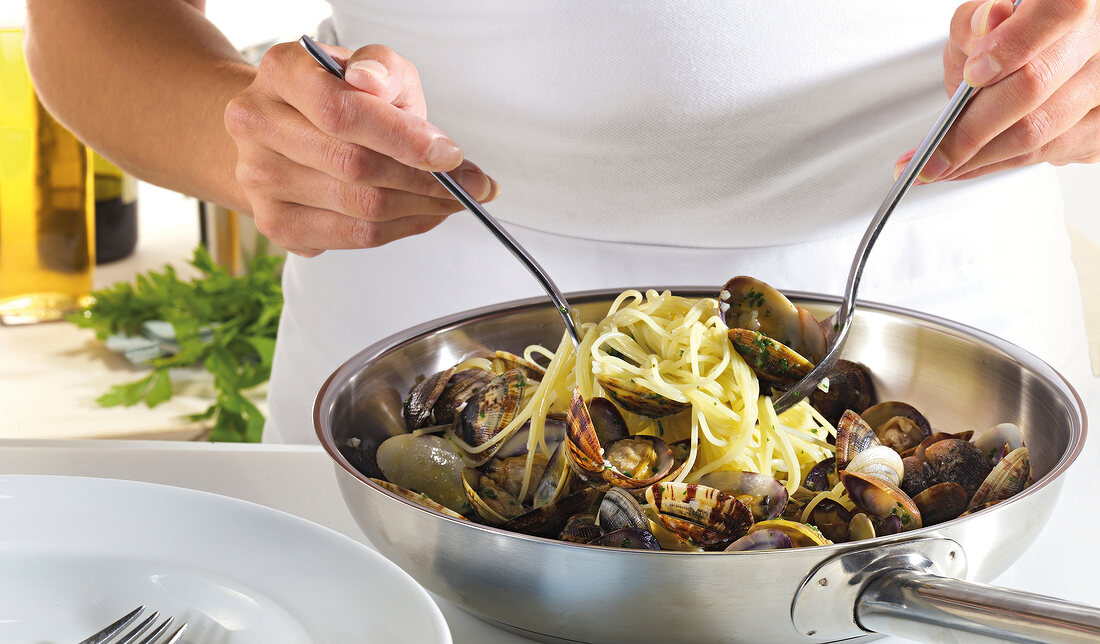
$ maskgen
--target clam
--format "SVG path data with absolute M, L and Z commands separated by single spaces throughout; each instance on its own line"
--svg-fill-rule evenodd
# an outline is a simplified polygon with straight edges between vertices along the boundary
M 1007 444 L 1010 452 L 1023 446 L 1023 436 L 1019 427 L 1012 423 L 1002 423 L 977 432 L 971 437 L 970 441 L 992 460 L 997 460 L 993 457 Z
M 493 455 L 497 458 L 507 458 L 517 456 L 525 456 L 528 452 L 528 442 L 530 438 L 531 426 L 531 421 L 527 421 L 508 438 L 496 449 Z M 560 415 L 548 414 L 543 424 L 543 441 L 551 452 L 564 440 L 566 432 L 566 424 L 564 416 Z
M 588 542 L 588 545 L 633 549 L 662 550 L 657 539 L 650 531 L 631 527 L 627 527 L 604 535 Z
M 468 401 L 455 424 L 455 433 L 470 446 L 480 446 L 498 433 L 509 424 L 520 408 L 528 382 L 520 369 L 514 369 L 496 377 Z
M 596 522 L 603 531 L 608 533 L 616 531 L 626 527 L 633 527 L 646 530 L 650 529 L 649 520 L 640 504 L 631 494 L 620 488 L 613 487 L 606 492 L 600 503 L 596 516 Z
M 558 445 L 547 463 L 542 475 L 535 487 L 532 497 L 532 504 L 534 508 L 549 505 L 565 495 L 570 488 L 573 474 L 568 464 L 568 458 L 565 453 L 567 448 L 563 442 Z
M 411 432 L 427 424 L 432 414 L 433 408 L 450 379 L 456 371 L 454 366 L 426 377 L 415 385 L 403 403 L 403 414 L 405 421 L 406 429 Z
M 402 434 L 386 439 L 376 450 L 376 457 L 379 468 L 388 481 L 398 486 L 424 494 L 441 504 L 461 514 L 469 511 L 468 500 L 463 489 L 462 474 L 466 464 L 463 454 L 453 443 L 439 436 Z
M 526 505 L 535 491 L 537 486 L 532 485 L 528 487 L 526 497 L 521 498 L 520 494 L 527 476 L 528 456 L 514 456 L 505 459 L 497 458 L 492 459 L 482 468 L 482 472 L 490 477 L 508 492 Z M 532 454 L 531 459 L 531 469 L 530 480 L 537 482 L 541 479 L 549 459 L 541 454 Z
M 791 303 L 789 299 L 773 287 L 757 279 L 746 276 L 736 276 L 726 283 L 719 295 L 719 306 L 727 326 L 731 329 L 742 329 L 760 333 L 787 347 L 810 360 L 817 361 L 825 356 L 827 345 L 825 336 L 817 320 L 807 311 Z
M 595 422 L 600 416 L 591 414 L 579 391 L 574 389 L 567 417 L 567 454 L 570 465 L 575 473 L 590 484 L 601 487 L 610 485 L 632 489 L 639 489 L 670 476 L 677 464 L 667 443 L 657 437 L 645 435 L 622 438 L 605 445 L 600 439 Z
M 829 385 L 827 390 L 816 388 L 811 395 L 811 403 L 832 425 L 836 425 L 844 411 L 849 409 L 858 410 L 866 409 L 874 405 L 877 399 L 873 382 L 870 373 L 863 364 L 841 359 L 826 374 Z
M 590 512 L 581 512 L 570 516 L 558 536 L 560 540 L 576 543 L 586 543 L 603 535 L 603 531 L 596 523 L 596 515 Z
M 653 484 L 645 489 L 646 499 L 657 511 L 660 522 L 668 529 L 695 544 L 709 546 L 737 539 L 744 535 L 753 523 L 752 513 L 747 507 L 735 498 L 716 489 L 701 485 L 669 482 Z
M 903 531 L 903 527 L 901 519 L 895 515 L 891 515 L 879 520 L 875 521 L 875 529 L 878 536 L 884 536 L 893 534 L 897 534 Z
M 491 361 L 494 371 L 498 373 L 502 373 L 514 369 L 520 369 L 528 379 L 537 381 L 542 379 L 545 375 L 545 369 L 541 366 L 524 358 L 503 350 L 498 350 L 492 356 Z
M 462 482 L 469 503 L 479 517 L 491 525 L 502 525 L 526 512 L 522 503 L 490 477 L 479 472 L 472 468 L 468 468 L 463 471 Z
M 750 472 L 734 470 L 718 470 L 700 477 L 699 483 L 719 490 L 735 497 L 747 506 L 752 513 L 755 521 L 762 521 L 776 518 L 783 512 L 788 500 L 788 492 L 781 482 L 771 476 Z
M 838 481 L 837 474 L 836 457 L 830 457 L 819 462 L 807 471 L 803 484 L 804 487 L 813 492 L 821 492 L 830 490 L 835 486 Z
M 903 468 L 903 475 L 900 487 L 906 494 L 912 497 L 936 483 L 935 474 L 930 465 L 922 458 L 914 456 L 907 456 L 902 458 Z
M 656 418 L 676 414 L 688 408 L 689 404 L 686 400 L 682 401 L 673 400 L 661 394 L 656 393 L 643 386 L 637 384 L 632 380 L 625 380 L 599 375 L 597 381 L 609 398 L 624 409 L 633 413 L 647 417 Z
M 607 445 L 630 435 L 626 422 L 621 413 L 609 399 L 600 397 L 594 397 L 585 403 L 598 440 L 601 445 Z
M 968 496 L 973 495 L 992 469 L 990 461 L 982 454 L 981 450 L 968 441 L 956 438 L 951 438 L 936 442 L 925 449 L 924 456 L 940 481 L 952 481 L 960 484 L 966 491 Z
M 869 448 L 881 445 L 872 427 L 868 424 L 855 412 L 847 410 L 842 415 L 837 427 L 836 460 L 836 467 L 838 472 L 846 469 L 851 461 L 859 453 Z
M 910 530 L 922 527 L 922 518 L 919 510 L 911 498 L 896 486 L 882 479 L 845 471 L 841 471 L 840 478 L 852 502 L 860 509 L 872 517 L 881 520 L 893 515 L 901 519 L 902 530 Z
M 589 512 L 599 494 L 594 488 L 584 488 L 560 499 L 553 504 L 532 509 L 509 519 L 500 525 L 505 529 L 536 536 L 551 537 L 559 535 L 569 517 L 581 512 Z
M 1010 452 L 995 465 L 973 495 L 966 510 L 983 504 L 1007 499 L 1025 489 L 1028 484 L 1030 473 L 1030 462 L 1028 449 L 1024 447 L 1018 447 Z
M 805 547 L 819 545 L 828 545 L 832 543 L 822 534 L 812 526 L 802 523 L 780 519 L 775 519 L 754 524 L 747 532 L 751 534 L 761 531 L 777 530 L 787 535 L 792 540 L 792 547 Z
M 901 453 L 915 446 L 932 434 L 931 427 L 925 416 L 909 404 L 897 401 L 885 401 L 865 409 L 860 415 L 874 430 L 881 443 L 890 447 Z
M 969 440 L 973 435 L 973 431 L 968 430 L 957 433 L 936 432 L 922 441 L 920 444 L 902 453 L 903 458 L 911 455 L 924 459 L 927 448 L 941 441 L 950 439 Z
M 747 534 L 730 544 L 725 550 L 727 552 L 783 549 L 794 547 L 791 538 L 783 531 L 776 529 L 765 529 Z
M 925 525 L 932 525 L 956 518 L 962 514 L 967 508 L 967 493 L 962 486 L 954 482 L 944 482 L 929 487 L 913 497 L 913 501 L 921 512 L 922 519 Z
M 848 464 L 844 471 L 864 474 L 870 476 L 876 476 L 896 486 L 900 484 L 904 474 L 904 467 L 902 458 L 895 450 L 885 445 L 876 445 L 857 453 Z
M 854 514 L 849 524 L 848 537 L 850 541 L 857 541 L 874 538 L 877 536 L 875 525 L 871 518 L 866 513 L 861 512 Z
M 749 366 L 764 383 L 780 386 L 792 386 L 809 373 L 815 367 L 812 362 L 786 345 L 760 332 L 737 328 L 731 328 L 728 332 L 728 336 L 733 346 Z
M 849 526 L 852 519 L 852 513 L 839 503 L 831 499 L 823 499 L 813 508 L 806 522 L 815 526 L 826 538 L 835 543 L 845 542 L 849 540 Z
M 436 400 L 432 412 L 436 423 L 443 424 L 452 424 L 469 399 L 477 394 L 496 378 L 495 373 L 482 369 L 472 368 L 459 371 L 452 375 Z

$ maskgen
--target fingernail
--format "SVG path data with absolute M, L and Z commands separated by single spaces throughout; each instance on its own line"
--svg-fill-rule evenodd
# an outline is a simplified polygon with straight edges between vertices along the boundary
M 902 155 L 896 162 L 895 164 L 893 176 L 894 180 L 898 179 L 905 168 L 911 160 L 916 150 L 910 150 Z
M 468 169 L 461 172 L 458 178 L 460 184 L 476 199 L 480 201 L 485 199 L 490 195 L 492 188 L 492 184 L 489 178 L 483 173 L 476 170 Z
M 951 166 L 950 162 L 943 153 L 937 150 L 928 161 L 918 175 L 918 178 L 922 181 L 928 183 L 935 181 L 947 173 Z
M 976 58 L 969 60 L 963 70 L 963 77 L 966 83 L 973 87 L 978 87 L 983 86 L 991 81 L 1000 73 L 1001 69 L 999 63 L 988 54 L 982 53 Z
M 989 30 L 989 19 L 992 8 L 995 6 L 997 0 L 988 0 L 976 10 L 972 16 L 971 25 L 972 33 L 974 37 L 980 37 L 986 34 Z
M 429 148 L 427 158 L 428 164 L 433 167 L 444 168 L 452 168 L 458 165 L 462 160 L 462 151 L 455 143 L 446 138 L 441 137 L 433 140 Z
M 376 80 L 384 82 L 388 79 L 388 69 L 377 60 L 367 60 L 360 60 L 353 63 L 348 67 L 348 71 L 359 71 L 367 74 Z

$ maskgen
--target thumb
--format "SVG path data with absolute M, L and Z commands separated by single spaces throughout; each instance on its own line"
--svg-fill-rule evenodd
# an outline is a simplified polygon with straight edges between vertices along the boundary
M 345 71 L 345 80 L 351 85 L 390 103 L 401 109 L 412 112 L 422 118 L 426 118 L 426 107 L 418 73 L 415 67 L 412 63 L 384 45 L 368 45 L 353 52 L 348 59 Z

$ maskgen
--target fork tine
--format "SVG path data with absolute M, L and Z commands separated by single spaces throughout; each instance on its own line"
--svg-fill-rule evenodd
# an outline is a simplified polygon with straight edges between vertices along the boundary
M 167 619 L 156 628 L 146 637 L 136 644 L 154 644 L 158 639 L 171 625 L 174 620 L 170 615 Z
M 143 604 L 129 613 L 88 638 L 77 644 L 101 644 L 122 630 L 129 624 L 146 608 Z
M 155 611 L 149 616 L 127 633 L 119 638 L 114 644 L 130 644 L 138 637 L 149 628 L 150 625 L 156 620 L 159 615 L 159 611 Z
M 165 644 L 174 644 L 182 637 L 183 633 L 187 626 L 187 623 L 183 623 L 172 633 L 164 643 Z

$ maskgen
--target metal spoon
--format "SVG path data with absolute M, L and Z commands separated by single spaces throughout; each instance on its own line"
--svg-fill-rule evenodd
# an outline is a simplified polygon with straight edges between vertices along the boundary
M 773 402 L 776 413 L 784 411 L 812 392 L 824 379 L 839 358 L 839 354 L 847 339 L 855 309 L 855 300 L 864 267 L 870 252 L 888 218 L 892 213 L 974 93 L 976 88 L 962 82 L 888 193 L 868 227 L 858 247 L 849 270 L 844 296 L 837 311 L 831 316 L 821 322 L 829 348 L 826 354 L 808 374 Z M 1022 0 L 1016 0 L 1015 7 Z
M 572 316 L 572 309 L 562 293 L 548 275 L 528 252 L 473 198 L 447 172 L 430 172 L 468 211 L 475 215 L 518 260 L 523 264 L 539 283 L 553 302 L 575 347 L 580 345 L 580 336 Z M 344 78 L 344 69 L 308 35 L 303 35 L 298 41 L 321 66 L 340 79 Z

